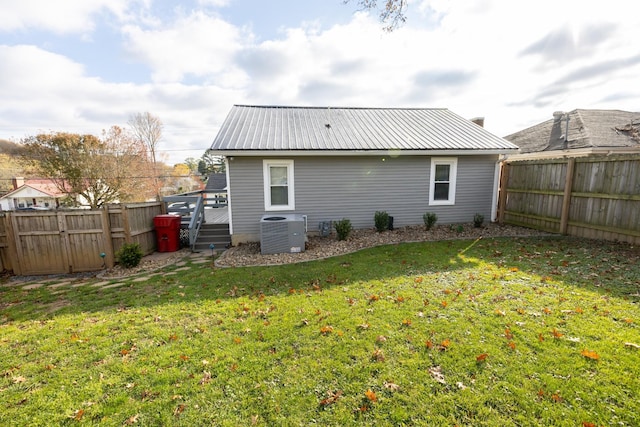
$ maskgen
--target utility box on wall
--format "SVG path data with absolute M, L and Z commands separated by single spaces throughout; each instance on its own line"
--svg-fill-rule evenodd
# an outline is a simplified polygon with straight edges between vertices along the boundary
M 306 234 L 306 219 L 304 215 L 296 214 L 271 214 L 262 216 L 260 227 L 261 233 L 261 254 L 294 253 L 304 252 L 305 248 Z

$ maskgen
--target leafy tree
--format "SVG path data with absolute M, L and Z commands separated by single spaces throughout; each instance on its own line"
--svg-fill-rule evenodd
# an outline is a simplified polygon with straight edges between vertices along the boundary
M 143 113 L 138 113 L 132 116 L 128 122 L 132 129 L 134 136 L 141 145 L 145 148 L 153 166 L 152 171 L 153 174 L 152 179 L 156 195 L 156 200 L 160 200 L 160 190 L 162 185 L 159 172 L 157 158 L 157 153 L 158 145 L 162 137 L 162 133 L 163 125 L 159 118 L 147 112 Z
M 83 135 L 59 132 L 28 137 L 23 140 L 24 148 L 23 158 L 31 164 L 40 176 L 51 179 L 59 190 L 68 196 L 66 202 L 74 207 L 80 204 L 79 197 L 92 208 L 98 208 L 108 203 L 127 200 L 135 194 L 140 194 L 140 189 L 131 177 L 140 173 L 141 159 L 141 147 L 119 127 L 115 126 L 103 133 L 103 139 L 90 135 Z
M 382 5 L 378 6 L 378 0 L 355 0 L 357 5 L 363 10 L 375 10 L 379 12 L 379 20 L 387 26 L 383 28 L 387 31 L 392 31 L 402 25 L 406 22 L 406 12 L 409 0 L 382 0 Z M 352 0 L 344 0 L 345 4 L 352 2 Z
M 203 155 L 198 163 L 198 171 L 203 175 L 208 175 L 212 173 L 216 173 L 225 172 L 226 168 L 223 157 L 214 155 L 211 151 L 207 150 Z
M 192 157 L 189 157 L 184 160 L 184 164 L 188 166 L 191 172 L 191 173 L 195 174 L 198 173 L 199 160 Z

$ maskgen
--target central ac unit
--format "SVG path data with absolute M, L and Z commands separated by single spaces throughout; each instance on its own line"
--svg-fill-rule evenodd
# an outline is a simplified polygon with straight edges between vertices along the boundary
M 298 214 L 274 214 L 270 215 L 264 215 L 261 220 L 261 254 L 293 253 L 304 252 L 306 236 L 306 216 Z

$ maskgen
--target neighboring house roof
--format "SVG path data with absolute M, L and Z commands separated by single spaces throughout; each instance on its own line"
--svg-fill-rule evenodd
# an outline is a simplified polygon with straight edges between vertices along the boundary
M 21 197 L 20 194 L 27 188 L 32 188 L 46 197 L 57 198 L 63 198 L 66 194 L 60 191 L 53 182 L 47 179 L 29 179 L 25 180 L 24 184 L 10 192 L 4 195 L 3 198 L 12 198 Z
M 203 190 L 206 192 L 217 192 L 226 191 L 227 184 L 226 175 L 225 173 L 211 173 L 208 177 L 205 189 Z
M 599 148 L 616 148 L 633 147 L 640 148 L 640 113 L 617 110 L 595 110 L 577 109 L 567 113 L 559 112 L 554 113 L 554 118 L 507 136 L 505 138 L 520 147 L 521 153 L 528 153 L 545 151 Z M 569 119 L 567 133 L 567 116 Z
M 446 109 L 402 108 L 350 108 L 262 106 L 234 105 L 214 140 L 211 149 L 228 155 L 241 154 L 257 154 L 261 152 L 289 151 L 298 153 L 324 151 L 328 153 L 399 151 L 404 153 L 447 152 L 483 151 L 488 153 L 516 151 L 517 147 L 505 140 L 492 134 L 483 128 Z

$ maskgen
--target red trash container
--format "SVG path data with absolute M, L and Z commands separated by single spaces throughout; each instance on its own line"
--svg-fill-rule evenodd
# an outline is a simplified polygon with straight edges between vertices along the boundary
M 180 236 L 181 216 L 167 214 L 165 215 L 159 215 L 154 217 L 154 226 L 156 231 L 157 245 L 157 252 L 174 252 L 180 249 Z

